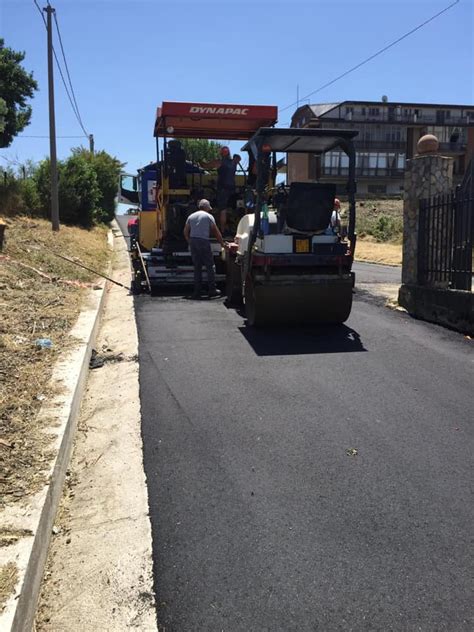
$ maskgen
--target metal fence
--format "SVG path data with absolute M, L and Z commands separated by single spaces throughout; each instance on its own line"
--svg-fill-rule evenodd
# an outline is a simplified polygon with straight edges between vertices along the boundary
M 474 164 L 471 162 L 463 181 L 453 192 L 425 200 L 420 200 L 418 234 L 418 284 L 437 286 L 463 290 L 471 290 L 473 265 L 474 221 L 474 201 L 473 178 Z

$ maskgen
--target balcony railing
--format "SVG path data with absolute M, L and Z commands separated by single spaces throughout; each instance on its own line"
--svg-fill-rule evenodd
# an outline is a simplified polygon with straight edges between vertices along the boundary
M 404 178 L 404 169 L 364 168 L 357 167 L 356 170 L 356 177 L 363 177 L 398 178 Z M 348 168 L 344 167 L 322 167 L 322 176 L 326 176 L 341 177 L 348 176 Z
M 451 142 L 439 142 L 439 151 L 449 152 L 456 153 L 462 153 L 466 151 L 466 143 L 460 142 L 453 143 Z
M 447 126 L 464 125 L 470 125 L 474 126 L 474 117 L 469 116 L 458 116 L 440 117 L 436 115 L 420 114 L 399 114 L 395 113 L 381 112 L 378 115 L 369 113 L 363 114 L 356 112 L 352 114 L 347 114 L 341 113 L 340 117 L 335 116 L 333 111 L 328 117 L 321 117 L 327 119 L 341 120 L 349 122 L 356 122 L 360 123 L 365 122 L 376 123 L 385 122 L 395 124 L 409 124 L 422 126 L 431 125 Z
M 406 141 L 391 141 L 387 140 L 365 139 L 358 139 L 357 136 L 354 140 L 354 145 L 357 152 L 368 151 L 376 151 L 399 152 L 405 152 L 407 144 Z

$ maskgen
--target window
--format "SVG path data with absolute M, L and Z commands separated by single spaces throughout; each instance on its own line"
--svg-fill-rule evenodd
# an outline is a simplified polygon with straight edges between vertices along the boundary
M 370 107 L 369 110 L 369 116 L 379 116 L 380 112 L 380 109 L 376 107 Z
M 348 114 L 353 114 L 354 110 L 354 108 L 352 107 L 347 107 L 345 108 L 346 112 L 346 116 Z
M 365 116 L 366 114 L 366 109 L 367 108 L 363 107 L 362 106 L 361 111 L 362 116 Z

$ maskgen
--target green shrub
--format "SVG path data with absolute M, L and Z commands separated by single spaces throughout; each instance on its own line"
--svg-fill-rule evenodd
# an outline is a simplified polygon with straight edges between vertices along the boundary
M 118 159 L 103 151 L 92 154 L 83 148 L 72 149 L 72 154 L 67 160 L 58 162 L 58 189 L 60 222 L 88 227 L 92 226 L 95 222 L 107 222 L 114 219 L 118 181 L 122 166 Z M 19 168 L 18 175 L 11 167 L 0 174 L 0 212 L 6 215 L 27 214 L 45 217 L 50 217 L 51 202 L 50 185 L 50 160 L 46 159 L 37 165 L 30 160 Z
M 32 178 L 21 179 L 17 177 L 12 169 L 8 169 L 5 173 L 4 171 L 0 180 L 0 213 L 9 216 L 21 214 L 29 214 L 34 215 L 38 213 L 41 207 L 39 198 L 36 192 L 36 184 Z
M 73 155 L 65 161 L 58 163 L 58 189 L 60 222 L 88 227 L 92 226 L 96 219 L 98 210 L 97 205 L 100 195 L 95 172 L 88 160 L 83 155 Z M 41 207 L 48 217 L 50 216 L 51 199 L 50 190 L 50 164 L 48 158 L 39 165 L 35 178 Z
M 22 205 L 24 208 L 23 212 L 33 215 L 43 215 L 40 199 L 36 186 L 36 182 L 32 177 L 19 181 L 19 189 L 22 200 Z
M 73 156 L 81 156 L 89 162 L 96 175 L 99 192 L 99 197 L 97 203 L 97 221 L 107 222 L 113 220 L 116 208 L 116 198 L 120 173 L 123 166 L 118 159 L 112 156 L 103 150 L 92 154 L 87 150 L 83 148 L 73 149 Z
M 380 215 L 376 220 L 372 228 L 372 234 L 378 242 L 384 242 L 392 240 L 400 236 L 402 229 L 402 222 L 397 218 L 385 215 Z
M 375 238 L 378 242 L 397 241 L 402 238 L 403 228 L 403 221 L 401 217 L 382 214 L 374 216 L 372 213 L 368 212 L 363 214 L 360 213 L 357 219 L 357 232 L 360 237 L 369 235 Z

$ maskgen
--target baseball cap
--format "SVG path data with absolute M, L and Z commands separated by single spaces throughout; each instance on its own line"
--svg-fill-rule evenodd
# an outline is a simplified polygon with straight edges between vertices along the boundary
M 212 210 L 212 208 L 209 201 L 206 199 L 201 199 L 198 205 L 198 208 L 204 210 Z

